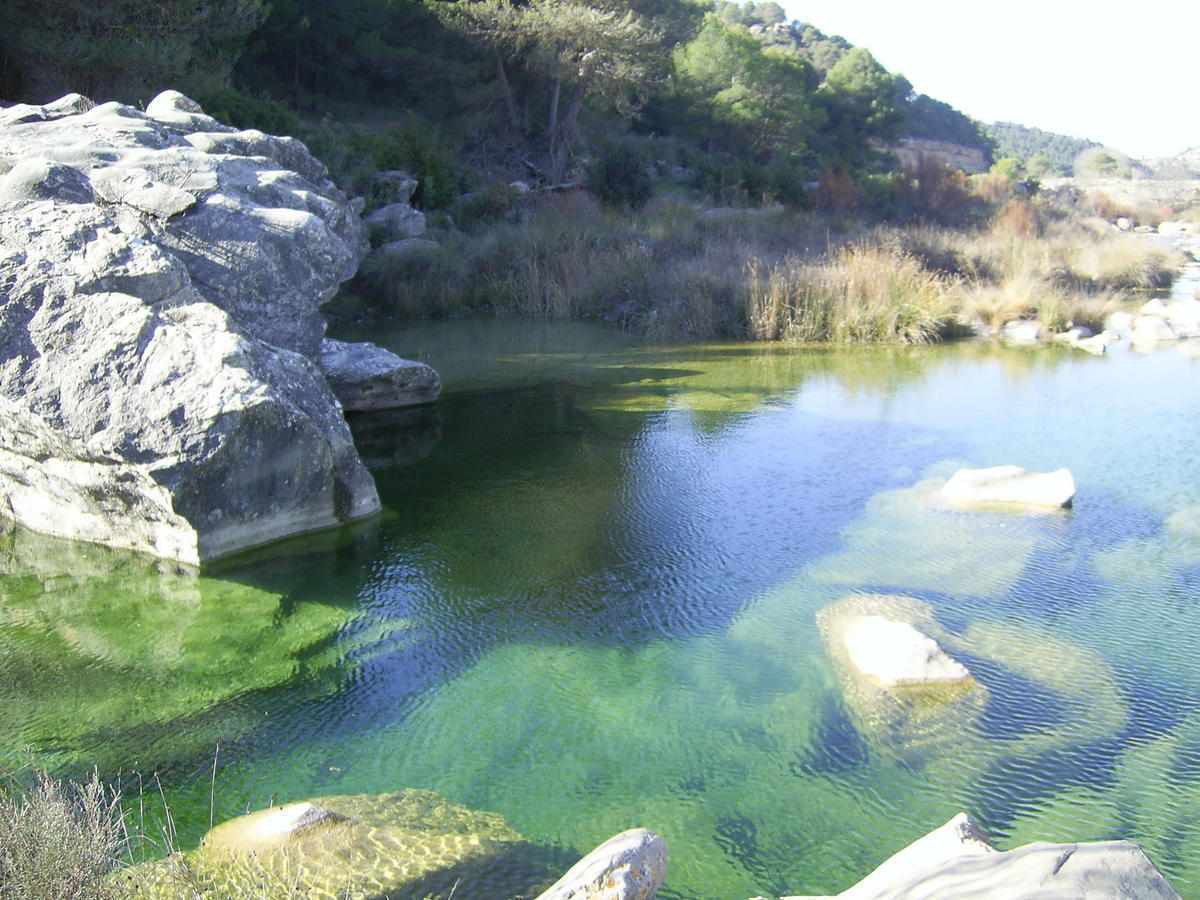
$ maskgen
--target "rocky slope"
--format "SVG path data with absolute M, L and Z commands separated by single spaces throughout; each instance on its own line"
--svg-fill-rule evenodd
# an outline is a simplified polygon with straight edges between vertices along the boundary
M 380 508 L 375 486 L 356 452 L 340 406 L 317 363 L 325 327 L 320 307 L 355 270 L 366 246 L 358 207 L 340 192 L 300 141 L 225 127 L 177 92 L 165 92 L 142 111 L 115 103 L 96 106 L 75 94 L 45 106 L 16 106 L 0 111 L 0 417 L 0 514 L 39 532 L 139 550 L 194 564 L 278 538 L 370 515 Z

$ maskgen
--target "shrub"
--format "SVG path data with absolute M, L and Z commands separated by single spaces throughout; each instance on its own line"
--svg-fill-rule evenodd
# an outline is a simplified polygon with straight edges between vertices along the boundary
M 61 784 L 42 774 L 30 790 L 10 795 L 0 793 L 0 898 L 7 900 L 105 900 L 118 896 L 109 876 L 120 863 L 127 841 L 122 811 L 117 796 L 108 792 L 95 774 L 87 784 Z
M 652 196 L 653 187 L 644 156 L 630 142 L 612 142 L 602 146 L 588 170 L 587 183 L 589 190 L 609 206 L 636 210 L 642 208 Z
M 494 182 L 482 190 L 460 197 L 452 208 L 453 219 L 461 227 L 468 230 L 510 218 L 516 209 L 517 202 L 520 196 L 516 190 L 502 182 Z
M 296 135 L 301 129 L 300 120 L 288 107 L 267 97 L 258 97 L 230 88 L 202 94 L 196 97 L 206 113 L 223 122 L 242 128 L 252 128 L 276 135 Z
M 993 224 L 993 230 L 999 234 L 1022 238 L 1035 238 L 1041 233 L 1042 227 L 1038 212 L 1032 203 L 1023 198 L 1013 198 L 1007 202 L 997 215 Z
M 862 192 L 852 177 L 845 170 L 827 169 L 821 174 L 815 196 L 815 205 L 820 209 L 837 213 L 844 213 L 853 211 L 859 207 L 862 197 Z

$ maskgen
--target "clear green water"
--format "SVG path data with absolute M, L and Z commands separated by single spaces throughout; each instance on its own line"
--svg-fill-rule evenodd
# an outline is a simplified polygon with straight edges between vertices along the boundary
M 736 344 L 646 348 L 600 328 L 490 322 L 441 324 L 368 337 L 440 366 L 448 391 L 434 410 L 356 420 L 355 431 L 379 483 L 385 514 L 355 529 L 277 545 L 196 577 L 141 559 L 16 533 L 0 539 L 0 765 L 43 764 L 62 774 L 160 774 L 185 844 L 207 830 L 213 748 L 220 743 L 216 820 L 280 799 L 427 787 L 471 808 L 500 812 L 525 836 L 568 860 L 622 829 L 641 824 L 666 834 L 672 851 L 667 897 L 732 899 L 761 894 L 837 892 L 960 809 L 972 812 L 1004 847 L 1035 840 L 1130 838 L 1141 841 L 1186 897 L 1200 893 L 1200 363 L 1173 349 L 1145 356 L 1118 349 L 1101 360 L 1064 350 L 1008 351 L 980 345 L 919 349 L 797 350 Z M 913 742 L 856 727 L 816 627 L 815 612 L 850 593 L 904 593 L 930 603 L 942 628 L 962 641 L 989 700 L 980 715 Z M 1080 488 L 1074 512 L 1037 518 L 939 511 L 920 501 L 957 464 L 1072 468 Z

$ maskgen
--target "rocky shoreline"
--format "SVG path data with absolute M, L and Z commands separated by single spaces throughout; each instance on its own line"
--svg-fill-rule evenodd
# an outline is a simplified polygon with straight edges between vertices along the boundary
M 0 111 L 0 410 L 9 426 L 0 433 L 0 514 L 37 532 L 131 549 L 193 566 L 274 540 L 371 516 L 380 509 L 375 486 L 356 450 L 342 409 L 381 409 L 433 401 L 441 387 L 435 372 L 368 344 L 329 346 L 321 307 L 356 270 L 367 248 L 360 204 L 336 189 L 325 169 L 298 140 L 224 126 L 179 92 L 166 91 L 141 111 L 115 102 L 96 106 L 76 93 L 44 106 L 16 105 Z

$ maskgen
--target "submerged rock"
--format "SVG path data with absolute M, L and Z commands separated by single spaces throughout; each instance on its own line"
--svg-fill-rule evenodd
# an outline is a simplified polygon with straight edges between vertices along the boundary
M 667 844 L 663 838 L 649 830 L 639 828 L 623 832 L 606 841 L 584 857 L 548 890 L 539 896 L 537 900 L 653 900 L 666 877 L 668 862 Z
M 366 243 L 357 211 L 299 141 L 223 126 L 181 94 L 166 91 L 142 111 L 113 102 L 94 107 L 78 98 L 0 115 L 0 210 L 0 417 L 0 513 L 38 532 L 137 550 L 194 564 L 289 535 L 330 526 L 372 514 L 380 508 L 374 484 L 358 457 L 339 406 L 314 360 L 325 328 L 319 307 L 356 268 Z
M 404 359 L 389 351 L 369 342 L 355 343 L 327 339 L 322 342 L 319 360 L 320 367 L 343 408 L 349 411 L 374 411 L 425 404 L 435 401 L 441 390 L 440 378 L 435 370 L 423 363 Z
M 174 898 L 179 884 L 174 873 L 186 867 L 189 887 L 201 887 L 203 896 L 316 896 L 366 898 L 463 896 L 503 899 L 531 895 L 554 878 L 547 854 L 525 840 L 498 815 L 459 807 L 431 791 L 406 790 L 388 794 L 325 797 L 260 811 L 225 822 L 211 830 L 198 849 L 161 862 L 129 870 L 130 883 L 137 898 Z
M 1049 509 L 1071 507 L 1076 489 L 1071 471 L 1065 468 L 1046 473 L 1030 473 L 1018 466 L 1010 465 L 979 469 L 961 469 L 950 478 L 942 490 L 942 497 L 956 505 L 1016 507 Z
M 955 735 L 981 714 L 988 694 L 965 667 L 943 651 L 935 635 L 943 635 L 928 605 L 909 596 L 872 594 L 849 596 L 817 612 L 817 625 L 841 682 L 844 701 L 859 732 L 872 742 L 910 748 Z
M 1122 900 L 1126 898 L 1179 900 L 1179 895 L 1137 844 L 1127 841 L 1057 844 L 1033 843 L 1003 853 L 993 848 L 979 828 L 964 812 L 891 857 L 859 883 L 835 896 L 844 900 L 916 900 L 956 897 L 991 897 L 1009 900 L 1072 900 L 1085 897 L 1097 900 Z M 783 900 L 816 900 L 820 898 L 794 896 Z

